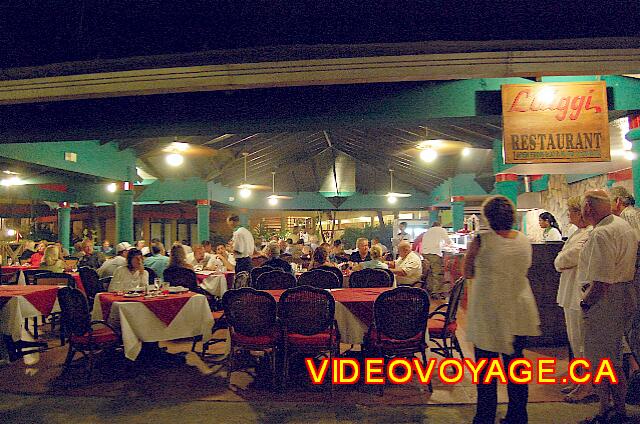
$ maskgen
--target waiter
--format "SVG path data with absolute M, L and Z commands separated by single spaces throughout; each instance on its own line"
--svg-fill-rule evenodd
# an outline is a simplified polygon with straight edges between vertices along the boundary
M 253 237 L 250 231 L 240 225 L 240 220 L 238 215 L 232 215 L 227 218 L 227 223 L 233 230 L 233 235 L 232 240 L 234 255 L 236 260 L 235 271 L 237 273 L 244 271 L 250 272 L 252 268 L 252 255 L 255 249 L 255 245 Z

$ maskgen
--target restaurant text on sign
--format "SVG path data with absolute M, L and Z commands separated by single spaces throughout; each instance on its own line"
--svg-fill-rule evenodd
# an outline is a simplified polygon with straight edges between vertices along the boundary
M 548 83 L 502 85 L 503 122 L 503 135 L 505 163 L 573 162 L 596 161 L 609 161 L 610 157 L 606 87 L 604 82 Z

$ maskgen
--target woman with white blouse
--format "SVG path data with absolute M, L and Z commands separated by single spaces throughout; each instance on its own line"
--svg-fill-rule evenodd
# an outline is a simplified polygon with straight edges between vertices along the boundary
M 574 224 L 578 228 L 567 240 L 561 251 L 557 256 L 554 262 L 555 269 L 561 273 L 557 297 L 558 306 L 563 307 L 568 338 L 574 357 L 579 358 L 584 357 L 583 315 L 580 306 L 582 284 L 577 278 L 577 269 L 579 257 L 592 229 L 585 221 L 581 212 L 581 198 L 577 196 L 569 198 L 567 202 L 570 223 Z M 573 384 L 562 389 L 567 395 L 564 401 L 573 402 L 580 401 L 592 394 L 592 386 L 588 384 Z
M 557 221 L 551 213 L 547 212 L 543 212 L 539 217 L 539 224 L 543 231 L 543 242 L 556 241 L 562 241 L 562 235 Z
M 527 276 L 528 270 L 532 262 L 532 248 L 525 235 L 512 229 L 515 218 L 515 209 L 512 202 L 504 196 L 495 196 L 486 200 L 482 206 L 482 211 L 491 229 L 479 233 L 471 243 L 465 257 L 464 268 L 465 278 L 473 278 L 469 295 L 469 304 L 467 320 L 467 339 L 474 344 L 476 362 L 485 357 L 489 360 L 502 356 L 505 365 L 522 356 L 527 336 L 540 335 L 538 309 Z M 474 424 L 494 423 L 497 404 L 497 383 L 495 379 L 489 384 L 476 384 L 478 400 Z M 507 414 L 504 423 L 527 423 L 528 385 L 508 381 L 509 400 Z M 480 381 L 484 380 L 488 366 L 480 374 Z
M 128 251 L 127 260 L 127 265 L 117 268 L 108 287 L 108 291 L 111 292 L 127 291 L 135 289 L 137 287 L 146 285 L 149 281 L 149 275 L 144 266 L 144 258 L 141 251 L 137 249 L 132 249 Z

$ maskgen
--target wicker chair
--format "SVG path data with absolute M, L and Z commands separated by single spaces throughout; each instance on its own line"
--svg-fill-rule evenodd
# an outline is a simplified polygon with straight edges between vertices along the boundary
M 284 331 L 284 385 L 288 380 L 290 355 L 298 353 L 318 355 L 328 353 L 330 365 L 333 357 L 339 355 L 340 336 L 335 319 L 335 301 L 331 293 L 325 290 L 307 286 L 301 286 L 285 291 L 280 298 L 278 308 L 278 314 Z M 333 393 L 333 385 L 331 385 L 331 393 Z
M 332 289 L 339 288 L 342 286 L 336 275 L 329 271 L 317 269 L 312 270 L 301 274 L 298 278 L 298 286 L 303 286 L 305 285 L 322 289 Z
M 98 293 L 106 291 L 100 281 L 98 274 L 95 269 L 88 267 L 82 267 L 78 270 L 82 284 L 84 287 L 87 298 L 90 312 L 92 310 L 95 297 Z
M 64 286 L 76 288 L 76 283 L 74 279 L 70 274 L 64 273 L 57 273 L 45 271 L 34 274 L 33 279 L 33 285 L 50 286 Z M 54 312 L 49 315 L 51 327 L 51 331 L 55 331 L 55 327 L 60 321 L 60 315 L 58 312 Z M 35 338 L 38 338 L 38 327 L 37 322 L 38 318 L 34 316 L 33 320 L 34 330 L 33 334 Z M 62 345 L 64 345 L 64 338 L 63 331 L 61 328 L 60 335 L 60 340 Z M 43 317 L 43 323 L 45 322 L 47 317 Z
M 35 284 L 34 279 L 36 275 L 45 273 L 49 273 L 49 271 L 37 269 L 26 269 L 22 271 L 24 275 L 26 285 L 33 285 Z
M 438 346 L 430 349 L 435 353 L 448 358 L 453 358 L 454 350 L 458 353 L 461 359 L 464 358 L 463 353 L 456 335 L 457 325 L 456 321 L 459 304 L 462 296 L 465 281 L 462 276 L 455 283 L 450 293 L 449 303 L 438 306 L 429 316 L 428 330 L 430 339 Z M 438 316 L 443 318 L 434 318 Z
M 171 286 L 181 286 L 187 288 L 192 291 L 197 292 L 201 292 L 197 282 L 197 278 L 195 272 L 191 269 L 180 267 L 167 267 L 164 272 L 164 281 L 169 282 Z
M 317 269 L 326 271 L 331 272 L 338 278 L 339 286 L 339 287 L 343 287 L 344 285 L 344 277 L 341 270 L 338 268 L 334 266 L 321 266 L 313 269 Z
M 272 374 L 272 385 L 275 389 L 276 363 L 276 351 L 282 336 L 281 329 L 276 316 L 277 303 L 271 294 L 251 288 L 243 288 L 227 291 L 224 295 L 222 301 L 225 315 L 230 333 L 230 350 L 227 359 L 227 383 L 229 384 L 234 365 L 234 358 L 236 350 L 253 351 L 261 351 L 270 357 Z
M 259 266 L 261 267 L 256 267 L 252 268 L 250 272 L 251 278 L 251 287 L 255 287 L 255 285 L 257 281 L 261 274 L 275 270 L 276 269 L 269 266 Z
M 16 285 L 18 282 L 19 275 L 19 271 L 13 271 L 5 272 L 5 269 L 4 271 L 0 265 L 0 285 Z
M 112 277 L 104 277 L 100 279 L 99 282 L 102 287 L 104 291 L 107 291 L 112 279 Z
M 251 277 L 250 278 L 250 273 L 247 271 L 242 271 L 240 272 L 235 274 L 234 279 L 234 287 L 232 288 L 236 289 L 246 287 L 250 287 Z
M 399 357 L 411 358 L 419 352 L 424 363 L 426 363 L 426 348 L 425 335 L 429 310 L 429 297 L 426 291 L 411 287 L 399 287 L 383 293 L 377 298 L 374 304 L 374 322 L 365 338 L 364 345 L 368 354 L 386 358 Z M 383 393 L 384 385 L 380 385 L 380 393 Z M 429 383 L 429 391 L 433 390 Z
M 365 288 L 388 287 L 392 287 L 392 281 L 390 281 L 388 273 L 382 269 L 362 269 L 362 270 L 354 272 L 350 275 L 349 284 L 349 288 Z
M 148 283 L 151 285 L 153 285 L 157 276 L 156 272 L 152 269 L 148 267 L 144 267 L 145 269 L 148 273 L 149 278 L 148 279 Z
M 103 350 L 114 349 L 122 345 L 120 338 L 113 328 L 104 321 L 91 321 L 85 296 L 78 289 L 66 287 L 58 290 L 58 299 L 61 310 L 62 321 L 69 343 L 69 349 L 64 366 L 64 372 L 70 366 L 76 353 L 81 352 L 88 360 L 88 375 L 90 379 L 93 370 L 95 353 Z M 103 326 L 100 328 L 93 328 L 99 325 Z
M 262 273 L 254 284 L 254 288 L 258 290 L 271 290 L 286 289 L 295 287 L 296 283 L 296 279 L 292 274 L 282 271 L 279 269 L 275 269 L 272 271 Z

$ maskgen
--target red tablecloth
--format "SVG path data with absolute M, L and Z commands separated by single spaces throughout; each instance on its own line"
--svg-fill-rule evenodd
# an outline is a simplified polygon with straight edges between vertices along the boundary
M 198 284 L 200 284 L 207 278 L 211 275 L 217 275 L 224 274 L 225 277 L 227 282 L 228 287 L 233 287 L 234 280 L 235 276 L 235 272 L 232 272 L 229 271 L 222 273 L 204 274 L 196 273 Z
M 37 268 L 32 267 L 29 265 L 2 265 L 1 269 L 2 269 L 2 274 L 15 272 L 20 270 L 37 269 Z
M 75 281 L 76 285 L 76 287 L 84 293 L 86 293 L 85 290 L 85 289 L 81 280 L 80 275 L 78 272 L 73 272 L 69 273 L 71 274 Z
M 196 293 L 186 292 L 188 293 L 173 294 L 163 297 L 146 298 L 142 297 L 134 298 L 130 298 L 112 293 L 101 293 L 99 297 L 103 314 L 103 318 L 106 322 L 109 318 L 111 307 L 114 302 L 138 302 L 142 303 L 162 321 L 165 325 L 169 326 L 173 320 L 188 301 Z
M 0 308 L 13 297 L 22 296 L 34 306 L 43 315 L 50 315 L 57 297 L 58 287 L 56 286 L 26 286 L 6 285 L 4 286 L 0 286 Z
M 370 325 L 373 321 L 373 306 L 375 301 L 380 294 L 392 288 L 347 288 L 345 289 L 339 289 L 331 292 L 335 300 L 343 305 L 352 313 L 366 325 Z M 277 301 L 285 290 L 268 290 L 269 293 L 273 295 Z

